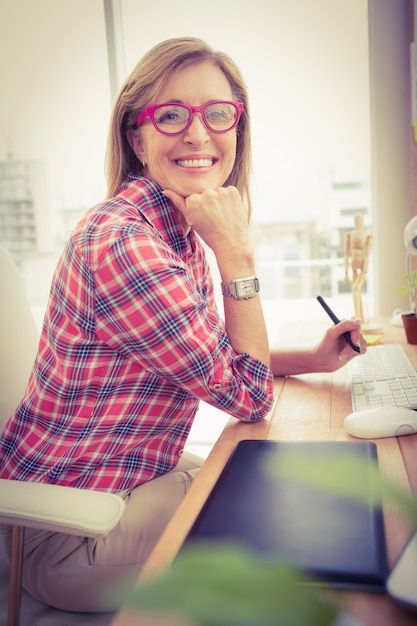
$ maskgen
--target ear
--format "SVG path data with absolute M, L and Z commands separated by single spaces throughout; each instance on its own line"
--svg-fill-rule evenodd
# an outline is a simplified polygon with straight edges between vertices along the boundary
M 145 162 L 145 153 L 142 139 L 140 131 L 132 129 L 128 129 L 126 133 L 126 137 L 130 146 L 135 154 L 139 161 Z

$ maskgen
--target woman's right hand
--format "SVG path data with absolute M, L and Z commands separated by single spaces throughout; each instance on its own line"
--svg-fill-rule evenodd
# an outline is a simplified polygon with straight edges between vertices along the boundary
M 248 216 L 239 193 L 235 187 L 231 186 L 214 189 L 207 189 L 200 194 L 193 194 L 185 198 L 171 190 L 164 191 L 164 195 L 169 198 L 181 215 L 187 226 L 193 228 L 210 248 L 214 251 L 216 257 L 221 257 L 250 247 Z
M 239 193 L 235 187 L 221 187 L 216 189 L 208 189 L 200 194 L 194 194 L 184 198 L 170 190 L 164 192 L 178 210 L 189 227 L 193 227 L 202 239 L 214 252 L 222 281 L 229 282 L 236 278 L 255 275 L 254 251 L 250 241 L 248 217 Z M 232 297 L 225 297 L 223 302 L 224 306 L 225 328 L 232 346 L 237 353 L 247 353 L 269 366 L 269 350 L 267 334 L 260 297 L 256 296 L 247 300 L 237 300 Z

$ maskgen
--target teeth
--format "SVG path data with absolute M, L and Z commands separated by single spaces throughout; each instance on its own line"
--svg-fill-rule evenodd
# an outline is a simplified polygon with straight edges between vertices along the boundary
M 196 159 L 190 160 L 192 159 L 186 160 L 179 160 L 177 161 L 178 165 L 182 166 L 183 167 L 209 167 L 213 165 L 214 160 L 212 159 Z

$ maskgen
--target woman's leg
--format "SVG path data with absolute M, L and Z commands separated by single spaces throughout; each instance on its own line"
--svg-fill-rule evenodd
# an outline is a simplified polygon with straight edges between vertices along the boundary
M 125 495 L 126 509 L 119 523 L 107 536 L 97 539 L 44 532 L 33 529 L 26 529 L 23 587 L 35 597 L 47 604 L 63 610 L 85 612 L 111 611 L 118 608 L 117 602 L 107 591 L 117 585 L 135 584 L 140 570 L 202 465 L 203 460 L 189 453 L 184 453 L 176 468 L 164 475 L 133 489 Z

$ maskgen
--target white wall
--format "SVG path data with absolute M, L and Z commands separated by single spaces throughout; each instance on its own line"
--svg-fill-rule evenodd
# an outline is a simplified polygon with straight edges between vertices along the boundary
M 44 228 L 52 230 L 53 217 L 59 209 L 86 206 L 102 198 L 104 187 L 104 153 L 110 106 L 105 30 L 102 0 L 0 0 L 0 160 L 4 160 L 10 150 L 16 160 L 40 160 L 46 162 L 49 193 L 49 211 L 45 208 Z
M 411 174 L 410 147 L 411 135 L 409 37 L 408 26 L 408 0 L 369 0 L 371 101 L 372 139 L 372 171 L 376 260 L 377 312 L 388 316 L 397 306 L 407 308 L 407 304 L 400 300 L 395 290 L 403 281 L 405 250 L 403 240 L 404 227 L 411 216 Z

